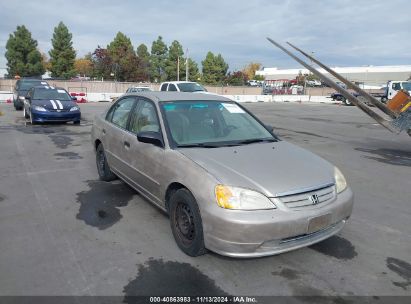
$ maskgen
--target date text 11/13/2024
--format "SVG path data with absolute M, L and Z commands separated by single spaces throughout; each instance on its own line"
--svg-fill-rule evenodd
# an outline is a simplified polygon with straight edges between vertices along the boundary
M 160 297 L 150 297 L 150 303 L 208 303 L 259 303 L 255 297 L 239 296 L 229 296 L 231 297 L 225 296 L 198 296 L 194 297 L 186 296 L 164 296 Z

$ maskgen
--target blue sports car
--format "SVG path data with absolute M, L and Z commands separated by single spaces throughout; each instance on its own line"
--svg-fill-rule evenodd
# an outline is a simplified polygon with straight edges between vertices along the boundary
M 80 124 L 81 114 L 79 106 L 74 102 L 72 98 L 65 89 L 48 86 L 37 86 L 31 88 L 28 92 L 24 103 L 23 114 L 25 118 L 29 118 L 32 124 L 44 122 L 66 122 L 71 121 L 75 124 Z

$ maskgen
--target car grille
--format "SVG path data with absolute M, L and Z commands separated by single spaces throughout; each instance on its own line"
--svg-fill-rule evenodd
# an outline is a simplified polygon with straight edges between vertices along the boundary
M 279 197 L 277 198 L 285 205 L 290 208 L 298 208 L 311 206 L 316 205 L 323 205 L 328 203 L 334 200 L 336 196 L 335 187 L 334 185 L 325 187 L 310 191 Z
M 69 109 L 60 109 L 62 110 L 58 109 L 48 109 L 48 111 L 53 112 L 69 112 Z

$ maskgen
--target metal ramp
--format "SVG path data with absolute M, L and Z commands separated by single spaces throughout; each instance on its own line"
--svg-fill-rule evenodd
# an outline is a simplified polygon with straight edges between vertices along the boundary
M 365 113 L 391 132 L 398 134 L 402 131 L 406 131 L 411 136 L 411 102 L 410 98 L 407 105 L 398 110 L 394 110 L 389 107 L 359 87 L 328 67 L 312 56 L 292 44 L 287 42 L 288 45 L 301 54 L 306 57 L 312 62 L 318 65 L 347 86 L 347 89 L 352 89 L 365 99 L 384 113 L 386 117 L 382 116 L 371 108 L 358 98 L 354 96 L 348 91 L 340 86 L 327 76 L 321 73 L 309 64 L 298 57 L 281 45 L 270 38 L 267 38 L 267 40 L 298 62 L 322 80 L 328 85 L 333 88 Z

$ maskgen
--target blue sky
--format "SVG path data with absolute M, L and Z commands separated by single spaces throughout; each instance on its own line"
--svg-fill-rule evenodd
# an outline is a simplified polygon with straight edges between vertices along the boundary
M 160 34 L 168 45 L 174 40 L 180 41 L 185 49 L 189 48 L 189 55 L 200 64 L 208 51 L 222 54 L 232 70 L 240 69 L 250 62 L 258 62 L 267 67 L 291 68 L 300 66 L 267 42 L 265 36 L 281 42 L 289 41 L 308 52 L 312 52 L 323 62 L 332 66 L 377 65 L 392 65 L 411 64 L 411 41 L 410 37 L 411 23 L 411 1 L 403 0 L 377 1 L 347 0 L 330 1 L 322 0 L 270 0 L 218 0 L 141 1 L 77 0 L 43 0 L 39 1 L 11 0 L 0 0 L 0 68 L 6 68 L 5 45 L 10 33 L 14 31 L 18 25 L 24 24 L 32 33 L 33 38 L 37 40 L 41 51 L 48 52 L 51 46 L 51 39 L 54 27 L 62 20 L 73 34 L 73 43 L 79 57 L 95 49 L 97 45 L 106 46 L 114 37 L 118 31 L 125 33 L 131 40 L 135 48 L 141 43 L 145 43 L 150 49 L 152 43 Z

